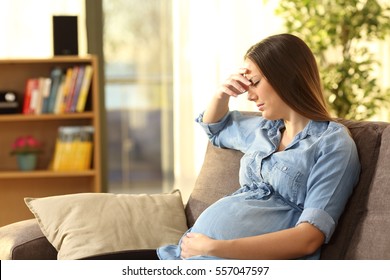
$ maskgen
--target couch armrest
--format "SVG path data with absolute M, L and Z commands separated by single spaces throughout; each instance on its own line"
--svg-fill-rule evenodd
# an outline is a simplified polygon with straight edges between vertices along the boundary
M 35 219 L 30 219 L 4 226 L 0 228 L 0 259 L 3 260 L 33 260 L 31 259 L 44 260 L 57 259 L 57 251 L 45 237 L 40 229 L 38 224 Z

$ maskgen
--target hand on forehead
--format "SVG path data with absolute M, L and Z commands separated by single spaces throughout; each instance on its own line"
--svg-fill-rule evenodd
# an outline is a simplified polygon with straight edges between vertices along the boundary
M 243 66 L 239 69 L 240 74 L 242 74 L 242 75 L 253 83 L 253 79 L 257 77 L 261 79 L 262 75 L 258 68 L 256 64 L 251 61 L 250 59 L 246 59 L 244 62 Z

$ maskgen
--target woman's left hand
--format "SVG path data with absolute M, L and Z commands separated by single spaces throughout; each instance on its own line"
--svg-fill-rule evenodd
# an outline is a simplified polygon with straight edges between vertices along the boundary
M 201 255 L 205 256 L 209 255 L 210 248 L 211 248 L 214 241 L 216 241 L 210 238 L 205 235 L 198 233 L 190 233 L 192 232 L 185 234 L 187 235 L 182 238 L 181 247 L 181 257 L 183 258 L 187 258 Z

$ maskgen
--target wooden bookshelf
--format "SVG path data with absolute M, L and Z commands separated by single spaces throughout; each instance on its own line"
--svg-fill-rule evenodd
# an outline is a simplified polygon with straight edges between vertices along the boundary
M 24 197 L 40 197 L 85 192 L 101 192 L 101 163 L 100 152 L 101 148 L 99 103 L 98 74 L 97 58 L 93 56 L 80 57 L 76 56 L 59 56 L 59 57 L 36 59 L 6 59 L 0 60 L 0 91 L 15 91 L 21 104 L 20 112 L 13 114 L 0 114 L 0 129 L 1 133 L 0 142 L 1 147 L 0 152 L 0 226 L 33 217 L 24 202 Z M 57 66 L 64 68 L 90 64 L 93 69 L 93 75 L 86 105 L 85 111 L 80 113 L 46 114 L 26 115 L 21 113 L 22 111 L 25 89 L 27 79 L 35 77 L 50 77 L 51 70 Z M 53 158 L 58 129 L 61 126 L 84 126 L 82 125 L 94 126 L 93 155 L 91 169 L 82 171 L 52 171 L 49 167 Z M 43 142 L 43 153 L 39 154 L 37 170 L 32 171 L 19 171 L 16 162 L 16 158 L 9 154 L 12 142 L 19 136 L 31 134 Z

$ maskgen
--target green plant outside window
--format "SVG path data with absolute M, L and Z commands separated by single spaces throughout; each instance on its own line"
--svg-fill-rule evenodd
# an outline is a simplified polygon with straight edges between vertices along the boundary
M 283 17 L 287 31 L 300 37 L 309 45 L 315 55 L 318 62 L 325 92 L 331 111 L 335 116 L 343 118 L 361 120 L 367 119 L 377 114 L 382 106 L 390 102 L 390 89 L 384 89 L 379 86 L 377 80 L 372 74 L 373 70 L 381 64 L 375 59 L 373 53 L 369 49 L 370 42 L 382 40 L 390 35 L 390 6 L 386 1 L 374 0 L 323 0 L 319 1 L 301 0 L 280 0 L 280 4 L 276 11 L 277 15 Z

